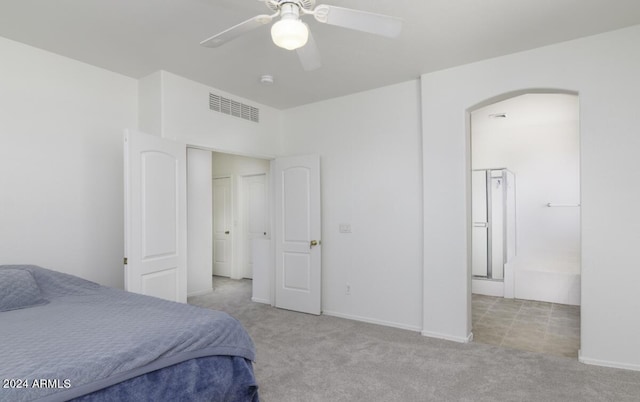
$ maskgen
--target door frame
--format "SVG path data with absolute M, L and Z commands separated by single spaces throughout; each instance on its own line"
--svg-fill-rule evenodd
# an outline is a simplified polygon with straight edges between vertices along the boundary
M 466 223 L 467 256 L 466 283 L 466 310 L 467 338 L 462 342 L 469 342 L 473 340 L 472 323 L 472 285 L 473 276 L 471 263 L 472 253 L 471 235 L 473 222 L 471 218 L 472 198 L 471 182 L 472 168 L 472 148 L 471 150 L 473 129 L 471 122 L 471 116 L 473 112 L 484 107 L 523 95 L 529 94 L 572 95 L 577 97 L 579 102 L 581 96 L 579 92 L 571 90 L 540 88 L 526 88 L 503 93 L 493 96 L 486 99 L 469 107 L 465 111 L 465 187 L 467 216 Z M 580 165 L 579 174 L 580 185 L 582 182 L 582 165 Z M 579 141 L 582 137 L 582 131 L 579 125 L 578 131 Z M 582 216 L 580 219 L 580 233 L 582 233 Z M 581 319 L 583 315 L 584 309 L 581 301 Z M 580 159 L 582 162 L 582 149 L 579 149 Z M 580 255 L 582 255 L 582 241 L 580 241 Z M 581 345 L 584 335 L 581 331 L 580 340 Z M 581 279 L 580 289 L 582 295 L 582 281 Z M 578 360 L 581 361 L 579 352 Z M 579 124 L 581 120 L 578 119 Z
M 186 147 L 210 153 L 219 153 L 242 156 L 250 158 L 261 159 L 269 162 L 269 167 L 266 172 L 267 174 L 267 185 L 269 189 L 269 212 L 268 231 L 273 234 L 273 218 L 274 214 L 273 205 L 273 162 L 276 157 L 269 155 L 260 155 L 246 154 L 225 150 L 190 144 L 186 144 Z M 266 280 L 259 289 L 256 289 L 256 281 L 254 281 L 253 292 L 252 297 L 254 301 L 270 305 L 274 305 L 273 286 L 275 271 L 273 270 L 275 255 L 273 252 L 275 246 L 273 242 L 273 237 L 269 235 L 269 243 L 267 247 L 269 252 L 269 256 L 267 261 Z M 206 256 L 202 256 L 203 261 L 200 265 L 208 268 L 206 273 L 200 270 L 194 274 L 198 277 L 203 279 L 206 274 L 206 277 L 211 280 L 213 272 L 213 250 Z M 206 172 L 198 171 L 203 175 L 207 174 L 211 191 L 213 191 L 213 178 L 231 177 L 230 173 L 213 176 L 212 167 L 213 166 L 209 165 Z M 208 207 L 201 212 L 203 218 L 213 222 L 213 213 L 212 202 Z M 212 290 L 195 291 L 187 294 L 188 297 L 197 296 L 208 293 Z M 211 237 L 210 247 L 213 247 L 213 226 L 207 235 Z M 198 175 L 192 171 L 187 170 L 187 180 L 194 175 Z M 187 228 L 191 236 L 198 236 L 198 232 L 192 233 L 191 228 Z M 256 291 L 260 292 L 256 298 Z M 212 163 L 215 156 L 212 154 Z M 263 170 L 257 173 L 265 173 Z M 192 270 L 197 268 L 190 267 Z
M 267 173 L 268 199 L 268 212 L 269 216 L 268 221 L 268 231 L 272 235 L 268 236 L 269 246 L 269 253 L 267 274 L 266 276 L 268 283 L 263 284 L 264 292 L 262 296 L 251 300 L 275 306 L 275 273 L 275 221 L 275 215 L 276 205 L 275 200 L 276 196 L 275 187 L 275 163 L 276 157 L 272 155 L 246 154 L 223 149 L 218 149 L 187 144 L 187 147 L 199 149 L 211 152 L 222 153 L 266 160 L 269 161 L 269 169 Z M 209 218 L 213 218 L 213 208 L 208 209 Z M 253 285 L 254 293 L 256 289 L 255 281 Z M 214 178 L 212 172 L 210 172 L 212 181 Z M 207 219 L 207 216 L 203 216 L 202 219 Z M 251 174 L 256 172 L 249 172 L 246 174 Z
M 221 153 L 265 160 L 269 162 L 269 168 L 267 172 L 268 200 L 268 212 L 269 216 L 268 223 L 268 229 L 270 234 L 274 233 L 274 215 L 275 211 L 274 202 L 275 193 L 273 189 L 274 184 L 273 180 L 274 162 L 276 157 L 272 155 L 239 153 L 231 150 L 214 148 L 189 144 L 185 147 L 192 148 L 214 153 Z M 254 300 L 255 301 L 275 306 L 275 269 L 275 248 L 274 237 L 270 235 L 268 240 L 269 242 L 269 254 L 267 275 L 268 283 L 262 284 L 264 289 L 268 289 L 262 296 Z M 207 215 L 199 218 L 203 219 L 213 219 L 213 208 L 210 208 L 206 211 Z M 229 175 L 214 176 L 210 168 L 208 172 L 212 183 L 214 178 L 229 177 Z M 208 275 L 212 275 L 213 264 Z M 250 171 L 246 174 L 256 174 Z M 254 293 L 255 291 L 255 282 L 254 284 Z M 211 252 L 213 256 L 213 250 Z

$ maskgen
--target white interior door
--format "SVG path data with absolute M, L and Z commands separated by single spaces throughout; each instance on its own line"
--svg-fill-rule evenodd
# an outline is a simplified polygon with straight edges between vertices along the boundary
M 256 174 L 258 175 L 243 176 L 242 180 L 243 214 L 243 263 L 242 276 L 245 278 L 253 278 L 253 255 L 251 245 L 255 239 L 265 239 L 268 235 L 268 198 L 266 174 Z
M 186 245 L 186 149 L 185 145 L 128 129 L 124 136 L 125 190 L 125 288 L 129 291 L 180 302 L 186 302 L 187 286 Z
M 276 234 L 276 270 L 275 303 L 276 307 L 313 314 L 321 314 L 321 253 L 320 166 L 319 155 L 281 158 L 275 160 L 276 212 L 275 220 Z
M 213 275 L 231 277 L 232 259 L 232 252 L 233 248 L 232 241 L 233 237 L 231 232 L 233 220 L 232 211 L 231 177 L 213 178 Z

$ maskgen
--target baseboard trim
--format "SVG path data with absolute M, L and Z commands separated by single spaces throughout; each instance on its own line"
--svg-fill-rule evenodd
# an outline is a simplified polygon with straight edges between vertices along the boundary
M 473 333 L 469 333 L 466 337 L 459 337 L 446 334 L 429 331 L 421 331 L 421 335 L 428 337 L 440 339 L 451 341 L 459 343 L 470 343 L 473 339 Z
M 199 291 L 191 293 L 188 294 L 187 297 L 194 297 L 204 295 L 211 293 L 213 289 L 211 287 L 210 289 Z
M 396 328 L 416 332 L 420 332 L 421 328 L 416 326 L 409 325 L 400 323 L 381 320 L 374 319 L 332 311 L 323 310 L 322 314 L 335 317 L 373 324 Z
M 266 299 L 259 298 L 253 297 L 252 296 L 251 301 L 258 303 L 267 304 L 271 305 L 271 304 L 270 300 Z
M 589 358 L 583 356 L 580 349 L 578 352 L 578 361 L 585 364 L 599 366 L 629 370 L 636 371 L 640 371 L 640 365 L 636 364 L 622 363 Z

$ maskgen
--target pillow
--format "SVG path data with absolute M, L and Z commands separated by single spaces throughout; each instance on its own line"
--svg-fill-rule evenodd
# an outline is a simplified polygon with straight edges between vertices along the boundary
M 0 312 L 21 309 L 45 304 L 49 302 L 43 299 L 39 288 L 34 278 L 30 272 L 25 270 L 11 269 L 2 269 L 0 272 Z

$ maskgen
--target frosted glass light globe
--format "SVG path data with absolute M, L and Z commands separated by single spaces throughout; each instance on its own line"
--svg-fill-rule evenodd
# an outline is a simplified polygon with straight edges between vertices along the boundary
M 293 50 L 304 46 L 308 42 L 309 31 L 307 25 L 298 19 L 283 18 L 272 25 L 271 32 L 273 42 L 278 46 L 288 50 Z

